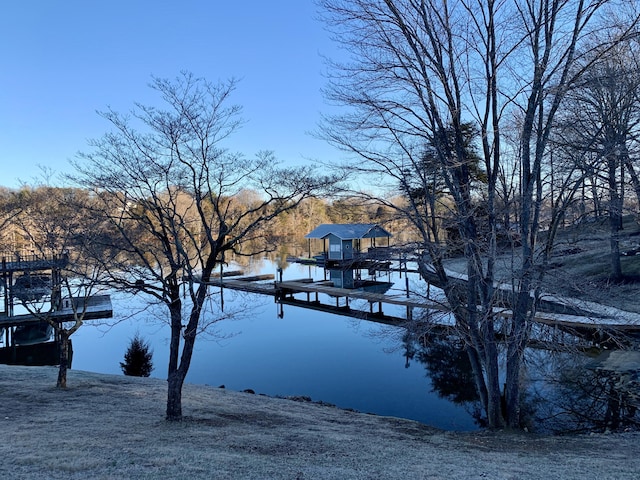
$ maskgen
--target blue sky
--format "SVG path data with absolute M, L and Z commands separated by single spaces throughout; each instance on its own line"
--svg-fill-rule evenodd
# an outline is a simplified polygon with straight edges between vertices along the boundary
M 109 106 L 121 112 L 130 110 L 134 102 L 153 103 L 157 100 L 148 85 L 152 76 L 173 78 L 183 69 L 213 81 L 235 77 L 241 79 L 232 101 L 243 106 L 246 124 L 228 146 L 250 156 L 261 150 L 273 150 L 278 158 L 290 164 L 299 164 L 312 160 L 338 160 L 340 153 L 308 134 L 317 128 L 321 112 L 329 110 L 319 90 L 325 85 L 323 55 L 333 55 L 334 47 L 322 25 L 316 18 L 316 8 L 312 0 L 180 0 L 113 0 L 96 2 L 84 0 L 11 0 L 0 5 L 0 186 L 17 187 L 20 180 L 29 182 L 39 174 L 38 165 L 45 165 L 59 172 L 71 170 L 68 161 L 79 151 L 88 150 L 87 139 L 100 137 L 109 127 L 95 112 Z

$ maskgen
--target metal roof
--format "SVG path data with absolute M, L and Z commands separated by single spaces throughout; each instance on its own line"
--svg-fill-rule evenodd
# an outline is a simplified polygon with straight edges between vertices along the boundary
M 392 236 L 388 231 L 376 224 L 321 224 L 311 232 L 304 237 L 309 238 L 323 239 L 332 234 L 343 240 L 370 238 L 388 238 Z

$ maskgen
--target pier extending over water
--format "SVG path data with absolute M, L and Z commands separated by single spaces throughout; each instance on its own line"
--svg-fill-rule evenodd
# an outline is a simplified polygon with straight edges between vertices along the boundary
M 318 281 L 308 278 L 289 280 L 276 280 L 274 275 L 261 275 L 252 277 L 221 277 L 210 280 L 209 284 L 229 289 L 271 296 L 281 305 L 291 305 L 373 321 L 398 325 L 417 320 L 451 325 L 451 321 L 446 314 L 450 312 L 448 305 L 424 298 L 399 294 L 394 295 L 357 289 L 337 288 L 328 280 Z M 580 314 L 558 313 L 551 311 L 538 311 L 533 320 L 541 324 L 573 331 L 589 332 L 593 334 L 612 332 L 619 332 L 627 334 L 640 332 L 640 315 L 596 304 L 549 296 L 544 298 L 547 306 L 554 305 L 556 311 L 570 311 L 574 306 Z M 387 306 L 403 306 L 404 315 L 384 313 Z M 509 318 L 513 313 L 507 308 L 495 308 L 496 315 Z M 369 307 L 365 309 L 353 304 L 352 300 L 365 300 Z

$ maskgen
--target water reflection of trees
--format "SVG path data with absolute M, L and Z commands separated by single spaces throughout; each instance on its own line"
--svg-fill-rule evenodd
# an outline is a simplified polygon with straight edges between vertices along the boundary
M 572 349 L 563 351 L 554 350 L 552 343 L 547 343 L 545 348 L 528 348 L 525 352 L 525 362 L 527 367 L 522 376 L 523 394 L 521 401 L 523 427 L 534 431 L 559 434 L 567 433 L 640 430 L 640 364 L 637 370 L 629 369 L 619 371 L 602 367 L 595 359 L 600 351 Z M 402 336 L 407 368 L 412 360 L 424 365 L 434 390 L 439 396 L 467 409 L 479 426 L 487 426 L 476 391 L 470 363 L 462 341 L 450 331 L 419 333 L 408 331 Z
M 475 387 L 474 380 L 469 359 L 463 343 L 459 337 L 453 334 L 440 332 L 420 335 L 407 331 L 403 337 L 403 341 L 405 352 L 406 366 L 410 366 L 410 360 L 416 360 L 424 366 L 431 381 L 432 391 L 455 404 L 463 406 L 469 413 L 477 424 L 482 427 L 486 426 L 486 420 L 483 415 L 482 406 Z
M 527 354 L 530 373 L 534 375 L 531 391 L 535 397 L 537 407 L 535 422 L 539 430 L 557 433 L 630 430 L 638 430 L 640 426 L 638 411 L 640 404 L 640 384 L 638 371 L 616 371 L 599 368 L 593 361 L 593 356 L 578 352 L 564 352 L 536 351 Z

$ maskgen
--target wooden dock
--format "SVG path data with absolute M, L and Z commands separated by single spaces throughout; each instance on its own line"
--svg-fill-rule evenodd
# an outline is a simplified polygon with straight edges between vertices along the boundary
M 0 305 L 0 362 L 12 364 L 33 365 L 55 365 L 59 362 L 60 340 L 58 333 L 54 333 L 54 339 L 50 342 L 53 324 L 78 320 L 93 320 L 113 317 L 113 311 L 110 295 L 69 298 L 62 298 L 63 269 L 69 264 L 69 255 L 65 252 L 40 255 L 32 253 L 14 252 L 10 254 L 0 255 L 0 287 L 2 299 Z M 43 312 L 15 313 L 28 310 L 24 305 L 36 300 Z M 71 363 L 72 347 L 70 342 L 69 347 L 69 360 Z
M 41 315 L 27 314 L 22 314 L 10 316 L 0 315 L 0 328 L 5 328 L 23 325 L 39 323 L 46 317 L 58 323 L 76 320 L 75 319 L 74 307 L 80 316 L 83 312 L 83 305 L 86 300 L 86 310 L 82 319 L 85 320 L 93 320 L 113 317 L 113 309 L 110 295 L 96 295 L 87 299 L 81 298 L 74 298 L 73 300 L 75 307 L 71 305 L 71 300 L 67 298 L 63 298 L 62 308 L 57 311 L 45 312 Z
M 329 281 L 315 281 L 309 278 L 293 280 L 275 281 L 273 275 L 256 277 L 212 279 L 208 284 L 229 289 L 264 295 L 274 296 L 276 303 L 285 304 L 363 319 L 392 324 L 401 325 L 418 318 L 429 318 L 442 324 L 451 324 L 446 318 L 451 309 L 446 304 L 420 298 L 369 292 L 363 290 L 338 288 Z M 640 315 L 608 307 L 599 308 L 594 304 L 571 302 L 581 314 L 546 312 L 537 312 L 534 321 L 546 325 L 577 331 L 639 333 L 640 329 Z M 385 305 L 390 305 L 404 307 L 405 316 L 388 315 L 383 312 Z M 496 316 L 509 317 L 513 314 L 509 309 L 495 307 Z M 352 300 L 363 300 L 368 303 L 368 309 L 364 310 L 353 305 Z M 564 303 L 570 304 L 569 299 L 546 298 L 546 302 Z M 327 298 L 333 303 L 327 303 Z M 320 294 L 326 298 L 321 299 Z
M 69 255 L 66 253 L 43 256 L 34 254 L 22 255 L 16 253 L 12 255 L 3 255 L 0 259 L 0 273 L 6 273 L 21 272 L 49 270 L 66 267 L 69 261 Z

